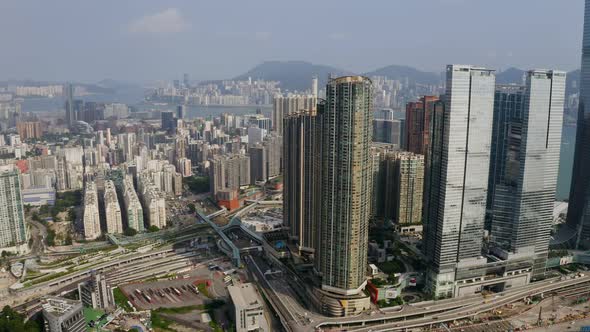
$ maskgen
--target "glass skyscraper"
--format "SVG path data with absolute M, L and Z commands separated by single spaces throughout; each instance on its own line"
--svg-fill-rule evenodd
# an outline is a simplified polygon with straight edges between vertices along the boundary
M 425 221 L 425 251 L 430 260 L 427 282 L 430 291 L 437 297 L 448 297 L 454 295 L 455 272 L 458 267 L 464 268 L 485 263 L 485 259 L 481 256 L 487 193 L 495 81 L 495 71 L 477 67 L 460 65 L 448 65 L 447 70 L 445 103 L 443 108 L 435 108 L 431 118 L 431 142 L 428 159 L 427 186 L 424 191 L 428 193 Z
M 543 276 L 548 252 L 559 161 L 565 89 L 565 73 L 557 71 L 533 70 L 528 72 L 525 87 L 499 87 L 496 92 L 492 161 L 490 167 L 491 219 L 490 239 L 493 253 L 500 258 L 507 260 L 516 257 L 521 258 L 525 256 L 534 258 L 533 277 Z
M 580 93 L 575 152 L 570 195 L 567 220 L 568 226 L 577 232 L 577 236 L 573 239 L 576 246 L 583 248 L 590 248 L 590 177 L 587 173 L 590 168 L 590 0 L 585 0 L 585 6 L 584 29 L 583 35 L 582 56 L 580 83 Z
M 330 80 L 326 88 L 326 98 L 322 113 L 323 118 L 321 159 L 322 163 L 321 180 L 321 215 L 320 219 L 319 264 L 323 290 L 342 295 L 358 294 L 365 287 L 366 281 L 368 230 L 371 210 L 372 168 L 370 151 L 373 114 L 373 94 L 372 83 L 368 78 L 359 76 L 346 76 Z

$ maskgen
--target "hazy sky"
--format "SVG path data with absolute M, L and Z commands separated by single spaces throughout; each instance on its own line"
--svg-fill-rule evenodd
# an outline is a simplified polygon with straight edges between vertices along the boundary
M 508 67 L 574 69 L 579 68 L 583 18 L 583 0 L 289 0 L 210 0 L 206 1 L 118 0 L 83 1 L 79 0 L 0 0 L 0 80 L 15 78 L 20 79 L 96 81 L 106 77 L 137 82 L 150 80 L 180 78 L 185 71 L 194 79 L 230 78 L 265 60 L 303 60 L 360 72 L 392 64 L 410 65 L 425 70 L 441 72 L 447 63 L 478 64 L 500 69 Z

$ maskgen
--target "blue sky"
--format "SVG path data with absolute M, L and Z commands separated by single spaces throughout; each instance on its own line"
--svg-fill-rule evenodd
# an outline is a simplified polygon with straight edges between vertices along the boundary
M 265 60 L 302 60 L 361 72 L 392 64 L 410 65 L 424 70 L 442 71 L 446 63 L 478 64 L 500 69 L 515 66 L 523 68 L 552 68 L 568 70 L 579 68 L 584 5 L 582 0 L 299 0 L 204 1 L 110 0 L 91 1 L 69 0 L 1 0 L 0 5 L 0 28 L 2 32 L 0 58 L 0 80 L 15 78 L 19 79 L 97 81 L 104 77 L 137 82 L 178 78 L 186 71 L 195 79 L 230 78 Z

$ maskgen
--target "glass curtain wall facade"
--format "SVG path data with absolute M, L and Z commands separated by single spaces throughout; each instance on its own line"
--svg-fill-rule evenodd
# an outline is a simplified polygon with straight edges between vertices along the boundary
M 527 72 L 526 86 L 522 95 L 522 89 L 514 88 L 507 90 L 500 88 L 496 95 L 502 94 L 496 102 L 494 129 L 499 131 L 494 133 L 495 158 L 490 165 L 490 174 L 493 191 L 491 229 L 490 238 L 493 248 L 493 253 L 504 259 L 527 256 L 534 257 L 533 277 L 543 276 L 547 258 L 556 188 L 560 149 L 565 88 L 565 72 L 536 70 Z M 499 103 L 513 100 L 502 107 Z
M 428 195 L 425 219 L 426 255 L 431 259 L 427 282 L 431 292 L 437 297 L 453 297 L 456 268 L 480 264 L 486 206 L 495 84 L 495 71 L 477 67 L 460 65 L 448 65 L 447 70 L 446 93 L 444 111 L 438 110 L 431 117 L 431 139 L 427 188 Z
M 577 232 L 577 236 L 573 239 L 572 243 L 577 247 L 585 249 L 590 248 L 590 177 L 587 173 L 590 168 L 590 0 L 585 0 L 585 6 L 584 27 L 583 38 L 579 105 L 577 125 L 576 143 L 572 178 L 567 220 L 567 225 Z

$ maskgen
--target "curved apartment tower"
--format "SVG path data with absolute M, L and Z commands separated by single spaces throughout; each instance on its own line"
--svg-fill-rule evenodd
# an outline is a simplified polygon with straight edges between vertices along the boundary
M 319 244 L 319 269 L 322 277 L 321 288 L 326 291 L 342 295 L 351 295 L 358 294 L 366 284 L 367 249 L 372 187 L 371 174 L 370 149 L 373 114 L 372 98 L 373 94 L 372 83 L 368 78 L 359 76 L 346 76 L 333 79 L 327 84 L 325 103 L 323 109 L 321 166 L 322 168 L 320 197 L 322 206 L 319 224 L 320 235 Z

